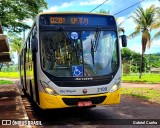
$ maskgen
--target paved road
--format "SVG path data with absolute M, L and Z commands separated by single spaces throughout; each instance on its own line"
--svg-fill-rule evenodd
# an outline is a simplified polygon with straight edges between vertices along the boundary
M 155 119 L 159 119 L 159 125 L 160 123 L 160 104 L 153 103 L 143 100 L 136 98 L 130 96 L 122 95 L 121 100 L 121 104 L 108 106 L 109 105 L 102 106 L 98 106 L 94 108 L 88 109 L 76 109 L 78 108 L 67 109 L 49 110 L 45 111 L 39 110 L 32 102 L 28 102 L 28 101 L 24 96 L 23 99 L 24 105 L 26 106 L 26 110 L 30 119 L 33 120 L 41 120 L 44 127 L 49 126 L 60 127 L 74 127 L 76 124 L 76 127 L 90 128 L 93 127 L 103 127 L 101 128 L 110 127 L 118 127 L 122 128 L 127 127 L 125 128 L 132 127 L 141 128 L 145 125 L 119 125 L 121 126 L 116 125 L 109 125 L 111 120 L 113 124 L 125 124 L 128 122 L 129 124 L 133 123 L 134 119 L 140 121 L 143 119 L 146 121 L 150 120 L 148 119 L 154 119 L 151 121 L 158 121 Z M 150 128 L 154 127 L 153 128 L 159 127 L 156 125 L 146 125 L 144 126 Z M 138 85 L 141 86 L 143 85 Z M 131 119 L 133 120 L 128 120 Z
M 123 128 L 134 127 L 143 128 L 144 125 L 114 125 L 108 125 L 111 121 L 112 123 L 110 124 L 125 124 L 127 123 L 131 124 L 138 119 L 138 121 L 142 121 L 143 118 L 146 122 L 150 119 L 154 119 L 151 121 L 158 121 L 155 119 L 159 119 L 158 122 L 160 125 L 160 104 L 153 103 L 143 100 L 136 98 L 130 96 L 122 95 L 121 100 L 121 104 L 108 106 L 109 105 L 102 106 L 98 106 L 94 108 L 88 109 L 73 108 L 67 109 L 50 110 L 46 110 L 44 111 L 39 109 L 33 102 L 29 101 L 26 97 L 22 96 L 23 103 L 25 107 L 28 116 L 30 120 L 33 120 L 42 121 L 43 126 L 38 126 L 41 127 L 71 127 L 92 128 L 98 127 L 102 128 L 111 127 Z M 143 86 L 147 86 L 149 85 L 135 84 L 129 84 L 125 83 L 127 84 L 122 84 L 123 87 L 128 87 L 128 86 L 132 87 L 136 86 L 140 87 Z M 156 125 L 145 125 L 145 127 L 152 128 L 158 128 L 158 126 Z M 157 85 L 156 85 L 157 88 L 159 86 Z M 153 87 L 154 86 L 155 87 L 155 85 L 151 86 Z M 128 120 L 131 119 L 133 120 Z

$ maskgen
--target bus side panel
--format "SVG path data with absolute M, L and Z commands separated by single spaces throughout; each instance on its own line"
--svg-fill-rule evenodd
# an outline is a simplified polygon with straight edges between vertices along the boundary
M 35 101 L 39 104 L 39 92 L 37 78 L 37 60 L 36 53 L 32 53 L 32 57 L 34 61 L 33 62 L 32 64 L 33 68 L 33 81 L 32 79 L 33 86 L 34 90 L 33 88 L 34 91 L 33 96 Z
M 23 49 L 21 55 L 19 59 L 20 59 L 20 75 L 21 85 L 22 83 L 24 93 L 26 93 L 27 89 L 26 82 L 26 69 L 25 65 L 26 61 L 26 53 L 25 49 Z

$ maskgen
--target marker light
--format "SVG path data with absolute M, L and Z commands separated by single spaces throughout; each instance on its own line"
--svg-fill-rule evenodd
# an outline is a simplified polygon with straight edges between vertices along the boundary
M 48 85 L 49 84 L 43 81 L 41 81 L 41 83 L 45 91 L 49 94 L 54 95 L 58 95 L 58 94 L 52 87 Z

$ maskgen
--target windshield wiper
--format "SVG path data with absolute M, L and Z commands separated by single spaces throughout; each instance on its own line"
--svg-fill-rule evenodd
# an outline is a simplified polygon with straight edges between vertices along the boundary
M 101 31 L 101 28 L 97 28 L 96 31 L 95 36 L 94 34 L 95 41 L 93 42 L 91 38 L 91 51 L 93 66 L 94 64 L 94 52 L 98 51 L 97 50 L 99 40 Z
M 101 30 L 101 28 L 98 28 L 96 29 L 95 38 L 94 51 L 95 53 L 97 50 L 98 44 L 100 36 Z
M 92 62 L 94 66 L 94 45 L 92 39 L 91 40 L 91 49 L 92 61 Z

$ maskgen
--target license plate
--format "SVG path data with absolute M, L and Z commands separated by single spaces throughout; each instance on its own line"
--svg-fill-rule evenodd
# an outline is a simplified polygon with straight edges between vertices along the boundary
M 92 106 L 92 102 L 90 101 L 82 101 L 78 102 L 78 107 L 79 107 Z

